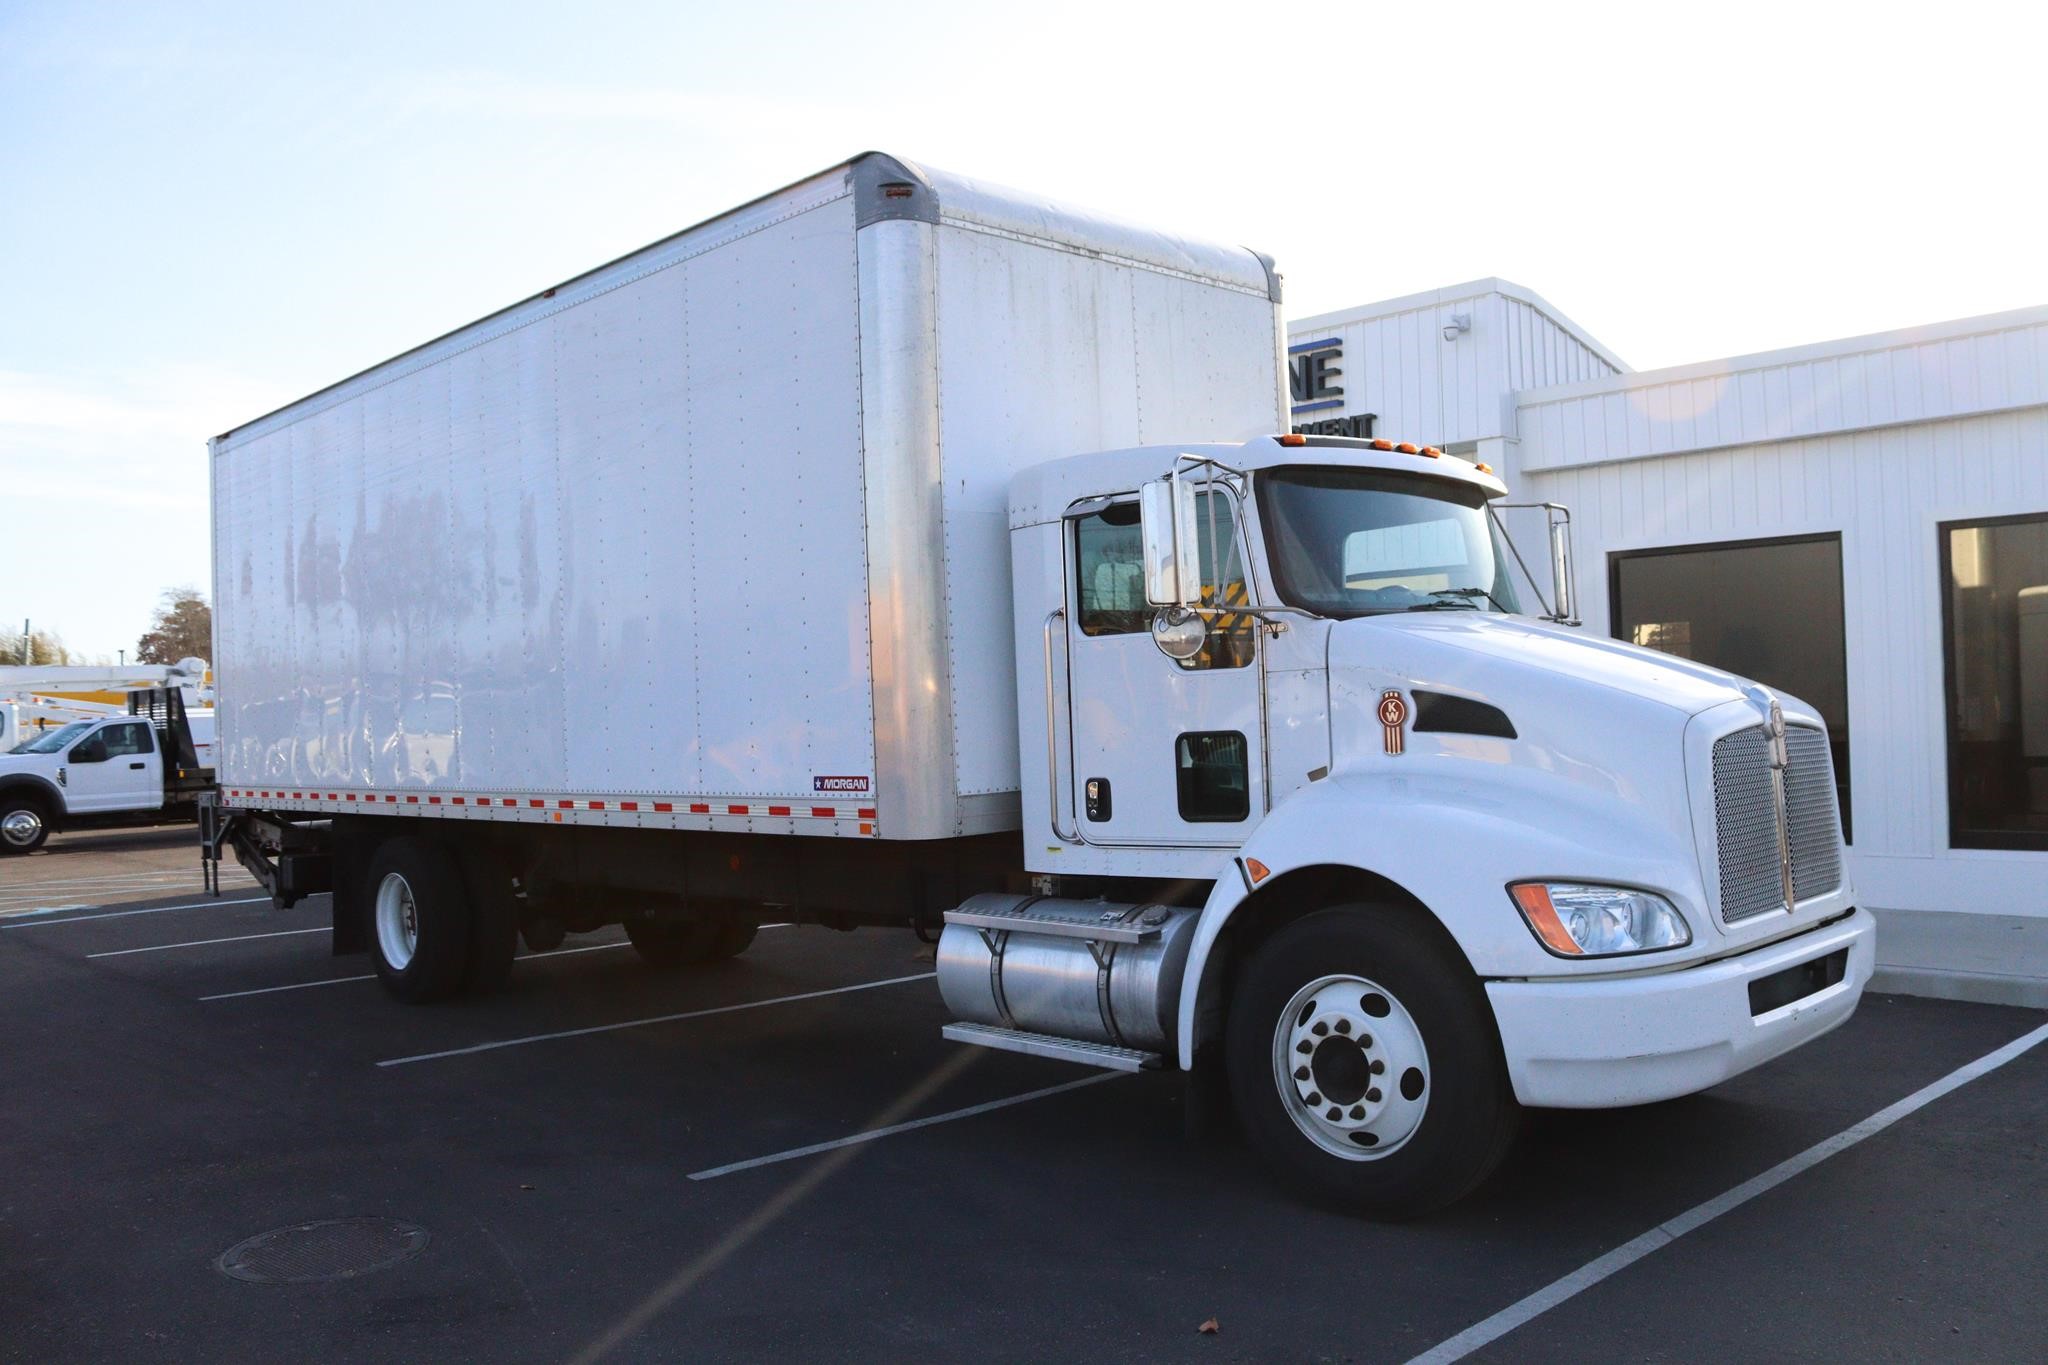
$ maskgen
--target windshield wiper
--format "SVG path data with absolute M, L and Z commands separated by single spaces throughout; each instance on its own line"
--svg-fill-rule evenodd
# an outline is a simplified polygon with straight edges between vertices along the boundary
M 1479 587 L 1466 587 L 1434 590 L 1429 594 L 1434 598 L 1446 598 L 1459 599 L 1454 601 L 1438 601 L 1407 607 L 1408 611 L 1443 610 L 1462 608 L 1479 610 L 1474 598 L 1483 598 L 1504 614 L 1513 614 L 1488 591 Z

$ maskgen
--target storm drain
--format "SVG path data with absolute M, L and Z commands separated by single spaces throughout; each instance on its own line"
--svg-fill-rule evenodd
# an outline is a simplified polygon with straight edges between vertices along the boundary
M 415 1256 L 426 1247 L 430 1236 L 424 1228 L 404 1222 L 376 1217 L 316 1221 L 260 1233 L 232 1246 L 217 1259 L 217 1268 L 231 1277 L 252 1283 L 307 1283 L 352 1278 L 383 1269 Z

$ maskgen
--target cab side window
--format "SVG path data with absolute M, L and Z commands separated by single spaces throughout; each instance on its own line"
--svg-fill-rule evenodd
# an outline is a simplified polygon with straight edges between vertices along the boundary
M 1149 632 L 1154 609 L 1146 602 L 1138 503 L 1122 501 L 1076 521 L 1075 548 L 1079 627 L 1084 636 L 1102 636 Z M 1230 500 L 1223 494 L 1204 494 L 1198 500 L 1198 529 L 1204 605 L 1225 608 L 1250 601 Z M 1252 662 L 1256 622 L 1250 617 L 1224 610 L 1209 615 L 1209 633 L 1202 652 L 1179 666 L 1191 670 L 1244 667 Z
M 105 727 L 100 733 L 105 745 L 105 751 L 110 758 L 125 755 L 142 755 L 150 753 L 153 749 L 148 725 L 139 723 L 125 723 Z
M 1146 601 L 1138 504 L 1134 501 L 1116 504 L 1076 521 L 1076 573 L 1079 629 L 1086 636 L 1098 636 L 1148 632 L 1152 613 Z

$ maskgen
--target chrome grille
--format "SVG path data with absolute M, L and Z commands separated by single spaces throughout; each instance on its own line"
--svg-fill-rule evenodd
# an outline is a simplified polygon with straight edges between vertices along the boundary
M 1790 765 L 1787 781 L 1788 822 L 1796 900 L 1802 901 L 1837 890 L 1842 884 L 1841 852 L 1837 799 L 1829 745 L 1825 732 L 1808 727 L 1787 725 L 1786 738 Z
M 1758 725 L 1726 735 L 1714 744 L 1712 757 L 1722 921 L 1728 925 L 1783 907 L 1768 730 Z M 1837 890 L 1842 880 L 1838 818 L 1830 753 L 1825 733 L 1811 727 L 1787 726 L 1787 820 L 1795 900 L 1801 901 Z

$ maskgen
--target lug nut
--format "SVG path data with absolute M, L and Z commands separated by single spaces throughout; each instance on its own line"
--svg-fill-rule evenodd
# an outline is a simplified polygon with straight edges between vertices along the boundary
M 1299 1081 L 1305 1081 L 1309 1079 L 1311 1075 L 1310 1067 L 1303 1066 L 1296 1069 L 1293 1077 Z
M 1351 1025 L 1349 1020 L 1345 1019 L 1339 1019 L 1335 1026 L 1338 1033 L 1343 1034 L 1349 1034 L 1351 1030 Z
M 1318 1092 L 1312 1091 L 1305 1098 L 1305 1102 L 1312 1106 L 1322 1104 L 1322 1098 Z
M 1380 1101 L 1382 1097 L 1382 1093 L 1377 1087 L 1367 1090 L 1366 1098 L 1368 1101 L 1376 1103 Z
M 1373 1075 L 1378 1075 L 1384 1073 L 1385 1069 L 1385 1062 L 1375 1059 L 1370 1062 L 1369 1067 L 1369 1073 Z
M 1296 1047 L 1297 1052 L 1304 1054 L 1311 1054 L 1314 1050 L 1313 1045 L 1304 1039 Z
M 1326 1023 L 1319 1021 L 1313 1025 L 1311 1031 L 1318 1036 L 1324 1036 L 1328 1034 L 1329 1028 Z
M 1349 1117 L 1354 1120 L 1362 1120 L 1365 1116 L 1365 1109 L 1361 1106 L 1354 1106 L 1349 1112 Z
M 1327 1110 L 1327 1118 L 1334 1122 L 1342 1119 L 1343 1112 L 1340 1108 L 1333 1106 Z

